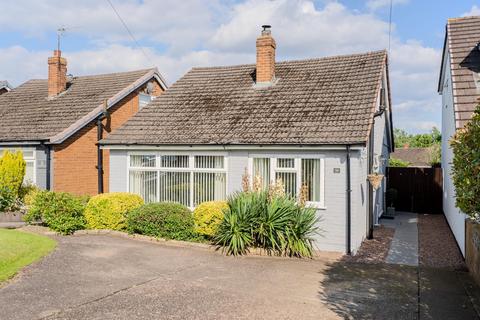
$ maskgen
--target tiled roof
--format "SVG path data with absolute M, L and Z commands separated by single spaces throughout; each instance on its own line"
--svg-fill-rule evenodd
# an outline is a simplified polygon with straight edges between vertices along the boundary
M 46 140 L 62 132 L 87 115 L 100 105 L 104 100 L 112 97 L 132 84 L 141 77 L 152 71 L 151 69 L 99 75 L 75 77 L 69 82 L 67 90 L 53 99 L 48 99 L 48 80 L 29 80 L 11 91 L 0 96 L 0 143 L 4 141 L 31 141 Z
M 409 163 L 409 167 L 431 167 L 430 161 L 431 157 L 431 150 L 428 148 L 396 148 L 394 152 L 390 154 L 390 157 L 393 158 L 405 161 Z
M 277 62 L 275 71 L 277 82 L 272 86 L 262 89 L 254 86 L 255 65 L 246 65 L 223 67 L 194 68 L 174 84 L 163 94 L 139 112 L 102 142 L 108 144 L 143 144 L 147 145 L 172 144 L 327 144 L 362 143 L 366 141 L 373 115 L 375 103 L 383 71 L 386 65 L 386 51 L 298 61 Z
M 480 71 L 480 52 L 476 47 L 480 40 L 480 15 L 473 17 L 468 17 L 449 19 L 447 26 L 446 45 L 448 48 L 451 60 L 452 83 L 453 91 L 456 128 L 462 128 L 471 117 L 480 97 L 480 77 L 478 74 Z

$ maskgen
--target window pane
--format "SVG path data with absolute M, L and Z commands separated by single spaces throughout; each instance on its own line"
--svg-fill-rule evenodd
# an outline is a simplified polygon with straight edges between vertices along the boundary
M 224 167 L 224 157 L 222 156 L 195 156 L 195 168 L 206 168 L 219 169 L 223 169 Z
M 296 197 L 297 189 L 296 185 L 297 181 L 297 176 L 295 172 L 277 172 L 276 175 L 276 181 L 277 183 L 279 179 L 284 184 L 285 192 L 285 194 L 290 196 L 292 197 Z
M 177 202 L 182 204 L 186 206 L 190 206 L 190 172 L 160 172 L 160 180 L 159 195 L 160 201 Z
M 189 158 L 190 157 L 186 156 L 166 155 L 168 156 L 161 156 L 161 167 L 172 168 L 188 168 L 189 166 Z
M 24 179 L 24 183 L 27 184 L 32 184 L 34 181 L 34 161 L 28 160 L 30 161 L 26 161 L 26 170 Z
M 155 167 L 156 163 L 156 159 L 155 155 L 131 155 L 130 158 L 130 166 L 133 167 Z
M 277 167 L 280 168 L 294 168 L 295 166 L 295 160 L 292 158 L 278 158 L 277 161 Z
M 253 167 L 252 178 L 254 182 L 257 176 L 259 178 L 261 182 L 262 188 L 267 189 L 270 183 L 270 159 L 268 158 L 254 158 L 253 161 Z
M 207 201 L 222 200 L 226 199 L 226 173 L 200 172 L 194 172 L 194 207 L 201 203 Z
M 156 201 L 157 177 L 157 171 L 143 171 L 131 170 L 129 176 L 129 191 L 133 193 L 139 194 L 144 200 L 147 203 Z
M 306 201 L 310 201 L 319 202 L 320 200 L 320 159 L 302 159 L 302 187 L 307 189 L 306 196 Z
M 23 155 L 24 159 L 33 159 L 34 157 L 34 151 L 32 150 L 22 150 Z
M 151 96 L 147 94 L 140 93 L 139 96 L 139 110 L 140 110 L 145 106 L 151 101 Z

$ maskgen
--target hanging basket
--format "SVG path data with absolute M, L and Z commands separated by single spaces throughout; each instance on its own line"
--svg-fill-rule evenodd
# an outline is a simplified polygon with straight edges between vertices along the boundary
M 384 175 L 375 173 L 377 174 L 371 174 L 367 176 L 370 183 L 374 189 L 375 190 L 377 190 L 379 188 L 384 177 Z

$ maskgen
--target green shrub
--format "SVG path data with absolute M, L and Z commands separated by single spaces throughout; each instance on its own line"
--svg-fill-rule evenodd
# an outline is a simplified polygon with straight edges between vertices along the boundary
M 480 130 L 480 104 L 476 109 L 472 118 L 465 126 L 464 129 L 458 130 L 450 142 L 451 146 L 453 150 L 452 173 L 453 182 L 455 187 L 456 201 L 456 206 L 473 220 L 480 222 Z
M 407 167 L 411 164 L 407 161 L 406 161 L 392 157 L 390 157 L 388 166 L 391 167 Z
M 0 158 L 0 187 L 8 187 L 17 199 L 19 192 L 22 185 L 25 174 L 26 164 L 23 158 L 23 155 L 21 151 L 12 152 L 5 150 Z
M 77 230 L 84 229 L 86 224 L 84 216 L 84 212 L 86 204 L 84 197 L 79 197 L 63 192 L 41 191 L 33 198 L 32 203 L 28 212 L 23 218 L 28 222 L 41 219 L 49 228 L 63 234 L 70 234 Z
M 143 205 L 144 203 L 143 199 L 138 195 L 129 193 L 106 193 L 94 196 L 89 200 L 85 212 L 85 216 L 87 223 L 87 227 L 90 229 L 101 229 L 124 230 L 126 226 L 126 216 L 128 212 Z
M 213 236 L 216 232 L 220 223 L 222 220 L 224 215 L 224 211 L 228 209 L 228 204 L 224 201 L 211 201 L 202 203 L 196 207 L 193 213 L 195 225 L 195 232 L 201 235 L 209 237 Z
M 0 186 L 0 212 L 10 211 L 14 209 L 15 209 L 16 203 L 16 196 L 12 190 L 9 187 L 5 186 Z
M 303 257 L 311 257 L 313 253 L 313 237 L 318 231 L 316 224 L 318 220 L 315 208 L 308 208 L 298 205 L 295 200 L 286 196 L 277 195 L 272 197 L 266 190 L 258 192 L 242 192 L 232 195 L 228 201 L 229 209 L 225 211 L 224 217 L 214 238 L 216 244 L 224 248 L 228 254 L 238 255 L 246 253 L 250 247 L 257 247 L 262 248 L 273 254 Z
M 41 190 L 36 186 L 32 184 L 28 184 L 22 186 L 19 191 L 19 199 L 27 208 L 31 206 L 36 196 Z
M 184 240 L 189 240 L 194 238 L 194 223 L 192 214 L 188 208 L 178 203 L 167 202 L 161 203 L 150 203 L 133 210 L 128 213 L 127 218 L 127 230 L 131 233 L 135 233 L 169 239 Z

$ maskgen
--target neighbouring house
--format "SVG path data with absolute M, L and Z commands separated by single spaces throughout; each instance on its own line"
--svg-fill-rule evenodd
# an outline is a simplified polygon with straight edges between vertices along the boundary
M 48 79 L 30 80 L 0 96 L 0 151 L 4 149 L 21 149 L 27 164 L 26 180 L 42 188 L 79 194 L 95 194 L 109 189 L 109 151 L 100 149 L 97 143 L 104 135 L 116 129 L 143 107 L 154 97 L 160 95 L 166 88 L 165 82 L 157 69 L 140 70 L 128 72 L 75 77 L 67 75 L 67 61 L 57 49 L 48 60 Z
M 480 16 L 448 19 L 438 86 L 438 91 L 442 96 L 442 164 L 444 181 L 443 202 L 443 210 L 461 251 L 465 256 L 465 215 L 455 206 L 455 190 L 451 176 L 451 166 L 453 154 L 449 141 L 456 131 L 464 127 L 471 117 L 479 102 L 480 94 Z
M 11 90 L 12 88 L 8 82 L 9 81 L 0 81 L 0 95 L 7 92 Z
M 431 160 L 431 152 L 432 152 L 430 148 L 399 148 L 397 147 L 394 152 L 390 154 L 390 159 L 397 159 L 403 162 L 408 163 L 408 167 L 416 167 L 423 168 L 432 167 Z
M 147 202 L 176 201 L 192 208 L 205 201 L 226 199 L 229 194 L 242 190 L 242 177 L 248 172 L 250 184 L 254 177 L 266 186 L 281 179 L 287 194 L 297 197 L 301 190 L 306 193 L 308 205 L 316 207 L 321 218 L 322 235 L 316 238 L 316 246 L 321 250 L 355 252 L 384 210 L 384 182 L 376 192 L 367 181 L 368 172 L 384 173 L 393 142 L 387 56 L 385 51 L 294 61 L 275 62 L 276 43 L 266 25 L 256 42 L 257 64 L 216 67 L 193 68 L 159 97 L 101 142 L 103 148 L 110 151 L 110 190 L 139 193 Z

